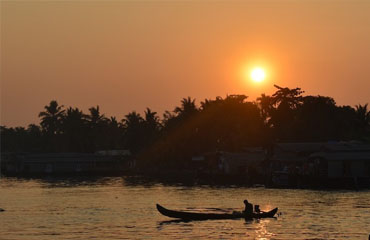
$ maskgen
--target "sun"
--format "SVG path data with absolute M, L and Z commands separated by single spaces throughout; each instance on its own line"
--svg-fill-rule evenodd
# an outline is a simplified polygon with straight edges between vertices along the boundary
M 253 81 L 258 83 L 263 81 L 266 77 L 266 73 L 265 73 L 264 69 L 260 68 L 261 67 L 257 67 L 253 69 L 252 70 L 250 76 Z

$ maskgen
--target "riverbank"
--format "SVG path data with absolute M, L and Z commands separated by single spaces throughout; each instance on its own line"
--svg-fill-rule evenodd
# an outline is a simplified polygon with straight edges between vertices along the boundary
M 92 153 L 45 153 L 33 154 L 29 153 L 17 154 L 1 154 L 1 174 L 8 176 L 23 177 L 35 177 L 52 176 L 59 177 L 90 176 L 114 176 L 135 175 L 162 181 L 197 184 L 250 186 L 261 185 L 272 188 L 306 188 L 319 189 L 324 188 L 363 189 L 370 188 L 370 145 L 357 142 L 319 142 L 317 143 L 277 143 L 267 148 L 257 147 L 247 148 L 239 152 L 229 152 L 221 151 L 209 152 L 190 157 L 184 156 L 178 159 L 155 162 L 153 159 L 130 155 L 128 151 L 120 150 L 115 150 Z

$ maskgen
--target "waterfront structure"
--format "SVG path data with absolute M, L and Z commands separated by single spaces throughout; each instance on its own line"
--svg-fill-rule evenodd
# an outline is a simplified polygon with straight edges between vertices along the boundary
M 310 172 L 314 170 L 312 165 L 307 162 L 309 156 L 313 153 L 321 151 L 325 143 L 312 143 L 278 143 L 273 146 L 270 150 L 267 157 L 269 164 L 269 169 L 266 173 L 266 181 L 268 185 L 278 187 L 286 187 L 300 185 L 301 176 L 306 175 L 311 175 Z
M 369 175 L 370 157 L 370 151 L 368 152 L 319 152 L 311 155 L 309 160 L 318 161 L 325 161 L 327 164 L 327 169 L 326 173 L 328 178 L 347 177 L 365 177 Z
M 243 152 L 230 152 L 222 151 L 207 153 L 202 156 L 196 156 L 192 157 L 192 163 L 193 167 L 206 168 L 204 170 L 210 173 L 215 173 L 228 175 L 243 174 L 248 174 L 248 170 L 252 168 L 258 168 L 265 159 L 265 152 L 260 148 L 248 148 Z
M 133 161 L 129 152 L 120 150 L 111 151 L 107 151 L 95 153 L 44 153 L 34 154 L 30 153 L 16 154 L 8 154 L 4 155 L 2 163 L 2 173 L 9 175 L 47 175 L 70 174 L 106 174 L 123 172 L 133 165 Z
M 228 152 L 224 151 L 212 152 L 192 157 L 191 166 L 197 173 L 198 178 L 222 183 L 263 184 L 268 186 L 275 187 L 343 187 L 347 188 L 370 187 L 370 145 L 357 142 L 309 142 L 307 143 L 277 143 L 268 148 L 245 148 L 243 152 Z
M 220 183 L 237 183 L 244 184 L 263 183 L 264 168 L 263 168 L 266 157 L 265 151 L 261 148 L 247 148 L 242 152 L 230 152 L 222 151 L 205 153 L 204 155 L 192 157 L 191 166 L 197 173 L 198 178 L 203 179 L 213 179 L 213 181 Z
M 275 144 L 273 153 L 269 159 L 271 172 L 269 182 L 270 186 L 284 187 L 317 186 L 326 187 L 370 187 L 370 145 L 354 142 L 330 142 L 328 143 L 291 143 Z

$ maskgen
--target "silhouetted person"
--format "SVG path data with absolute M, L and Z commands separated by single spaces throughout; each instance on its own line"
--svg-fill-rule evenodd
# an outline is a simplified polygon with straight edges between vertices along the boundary
M 248 218 L 248 216 L 252 216 L 253 212 L 253 205 L 246 200 L 244 200 L 245 208 L 244 213 Z

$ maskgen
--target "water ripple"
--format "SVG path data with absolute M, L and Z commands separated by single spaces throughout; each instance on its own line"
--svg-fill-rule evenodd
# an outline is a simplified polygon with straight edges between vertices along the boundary
M 91 239 L 247 239 L 269 240 L 283 239 L 367 239 L 370 232 L 370 191 L 353 192 L 349 191 L 322 191 L 254 188 L 219 186 L 215 187 L 203 185 L 195 186 L 154 182 L 146 182 L 142 179 L 133 177 L 127 178 L 119 178 L 59 179 L 28 179 L 4 178 L 0 180 L 0 207 L 7 210 L 0 215 L 1 222 L 0 231 L 1 239 Z M 159 214 L 155 207 L 155 203 L 160 203 L 169 208 L 208 212 L 229 212 L 241 210 L 243 206 L 242 201 L 247 198 L 251 203 L 258 203 L 262 210 L 268 210 L 278 206 L 280 210 L 278 218 L 248 221 L 240 220 L 221 220 L 189 222 L 169 219 Z

